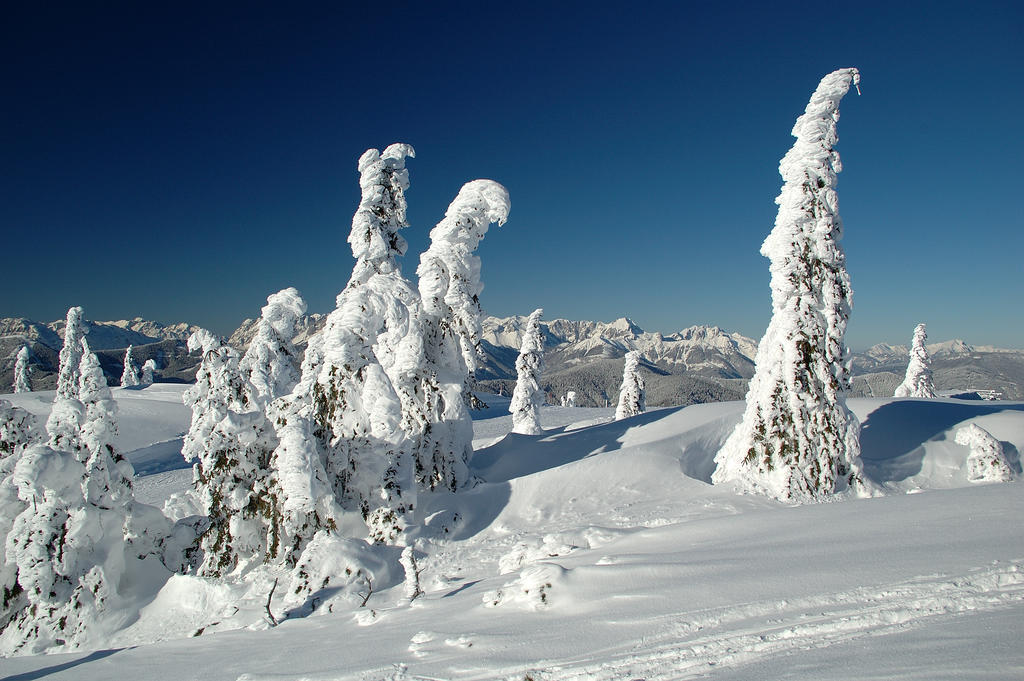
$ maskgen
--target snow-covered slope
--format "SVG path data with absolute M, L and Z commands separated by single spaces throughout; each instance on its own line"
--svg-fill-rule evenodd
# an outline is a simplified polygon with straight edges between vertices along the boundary
M 1024 617 L 1024 531 L 1016 521 L 1024 511 L 1022 483 L 970 484 L 964 471 L 969 448 L 955 443 L 954 434 L 963 423 L 978 423 L 1000 441 L 1018 477 L 1024 438 L 1024 404 L 926 400 L 854 399 L 849 404 L 864 424 L 862 439 L 866 474 L 888 493 L 876 498 L 792 508 L 709 484 L 714 452 L 740 417 L 743 404 L 732 402 L 660 410 L 610 423 L 611 410 L 544 408 L 542 436 L 508 435 L 507 399 L 489 396 L 490 409 L 477 414 L 474 473 L 485 481 L 466 493 L 428 497 L 420 511 L 430 524 L 448 524 L 448 537 L 425 534 L 418 545 L 426 595 L 407 605 L 399 587 L 374 591 L 365 607 L 340 597 L 317 616 L 292 619 L 268 629 L 261 612 L 269 589 L 247 595 L 230 584 L 176 576 L 103 651 L 0 661 L 0 674 L 18 678 L 77 679 L 375 680 L 394 679 L 715 679 L 1020 678 L 1024 657 L 1017 640 Z M 163 470 L 178 464 L 171 443 L 188 423 L 174 386 L 153 386 L 142 391 L 114 390 L 123 417 L 119 443 L 138 465 L 146 455 L 155 474 L 139 478 L 136 487 L 153 501 L 187 484 L 188 470 Z M 14 395 L 15 403 L 45 413 L 45 394 Z M 281 616 L 280 593 L 270 605 Z

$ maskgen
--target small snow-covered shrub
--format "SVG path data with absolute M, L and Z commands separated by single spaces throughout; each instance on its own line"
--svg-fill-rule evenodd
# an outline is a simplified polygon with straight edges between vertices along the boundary
M 152 385 L 154 381 L 154 373 L 157 369 L 156 363 L 154 359 L 147 359 L 142 368 L 142 373 L 140 379 L 140 385 L 145 386 Z
M 309 542 L 290 574 L 284 601 L 288 616 L 303 616 L 318 610 L 326 604 L 329 612 L 336 603 L 346 603 L 348 607 L 367 605 L 372 595 L 397 584 L 405 576 L 396 574 L 398 560 L 394 550 L 387 547 L 368 544 L 362 540 L 341 537 L 332 532 L 320 531 Z
M 548 562 L 531 565 L 521 570 L 515 579 L 507 583 L 499 589 L 487 592 L 481 597 L 485 608 L 511 606 L 526 610 L 540 610 L 552 606 L 552 592 L 565 581 L 568 570 L 557 564 Z
M 13 470 L 13 463 L 22 450 L 30 444 L 40 439 L 40 435 L 36 430 L 36 417 L 24 409 L 14 406 L 8 400 L 0 399 L 0 462 L 12 457 L 10 466 L 10 470 L 5 470 L 3 464 L 0 463 L 0 478 L 9 473 Z
M 541 538 L 522 542 L 500 557 L 498 565 L 498 574 L 504 574 L 516 571 L 526 565 L 550 559 L 554 557 L 566 555 L 579 548 L 575 543 L 557 535 L 549 534 Z
M 1006 482 L 1014 479 L 1014 473 L 1007 460 L 1000 442 L 987 431 L 976 424 L 971 423 L 958 429 L 955 436 L 956 443 L 970 448 L 970 453 L 965 463 L 967 478 L 970 482 Z

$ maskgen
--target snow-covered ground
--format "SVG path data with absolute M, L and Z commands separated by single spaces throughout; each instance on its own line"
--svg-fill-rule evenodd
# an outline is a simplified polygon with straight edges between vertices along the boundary
M 424 596 L 406 605 L 399 586 L 372 593 L 365 608 L 355 602 L 269 628 L 261 616 L 262 601 L 215 582 L 174 576 L 132 622 L 98 651 L 0 660 L 0 676 L 7 681 L 38 679 L 215 679 L 256 681 L 428 679 L 733 679 L 1024 679 L 1024 528 L 1024 486 L 1018 483 L 972 484 L 966 478 L 967 447 L 954 443 L 956 428 L 973 421 L 998 439 L 1018 476 L 1024 439 L 1024 403 L 873 399 L 850 400 L 861 423 L 865 473 L 887 493 L 876 498 L 794 507 L 709 484 L 714 453 L 742 414 L 741 402 L 656 410 L 624 421 L 611 422 L 612 409 L 543 408 L 541 436 L 511 435 L 506 398 L 487 396 L 491 409 L 476 414 L 474 474 L 484 481 L 467 492 L 421 500 L 424 517 L 460 516 L 448 538 L 422 542 Z M 191 480 L 177 452 L 190 415 L 179 402 L 183 386 L 157 385 L 141 390 L 113 389 L 122 417 L 118 445 L 138 466 L 137 496 L 157 504 Z M 52 392 L 4 397 L 44 416 Z

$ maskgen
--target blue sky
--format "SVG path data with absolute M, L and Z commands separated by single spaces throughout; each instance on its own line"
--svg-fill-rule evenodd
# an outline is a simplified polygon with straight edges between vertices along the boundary
M 774 222 L 779 160 L 791 144 L 790 129 L 822 75 L 842 66 L 861 68 L 863 96 L 848 95 L 841 108 L 839 198 L 855 300 L 847 340 L 856 350 L 876 342 L 909 342 L 915 322 L 928 322 L 930 338 L 1024 348 L 1021 255 L 1024 251 L 1022 100 L 1024 13 L 1019 3 L 780 3 L 651 3 L 635 6 L 586 3 L 489 3 L 287 4 L 24 4 L 7 9 L 0 44 L 6 103 L 0 113 L 0 212 L 6 252 L 0 315 L 55 320 L 72 304 L 83 305 L 89 319 L 144 318 L 200 323 L 224 334 L 258 311 L 269 293 L 294 284 L 315 311 L 328 312 L 352 270 L 346 237 L 358 199 L 356 160 L 364 149 L 401 141 L 413 144 L 406 274 L 412 277 L 428 233 L 464 182 L 484 176 L 505 183 L 512 197 L 512 216 L 481 245 L 486 312 L 504 316 L 544 307 L 547 317 L 608 320 L 627 315 L 647 330 L 669 332 L 694 324 L 715 324 L 759 339 L 770 317 L 769 264 L 757 251 Z

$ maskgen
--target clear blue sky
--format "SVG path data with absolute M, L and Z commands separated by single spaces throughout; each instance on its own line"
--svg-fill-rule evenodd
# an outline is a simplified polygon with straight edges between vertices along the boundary
M 1024 348 L 1024 212 L 1021 208 L 1024 153 L 1024 11 L 1021 3 L 890 3 L 880 3 L 554 3 L 140 3 L 20 3 L 6 7 L 0 38 L 4 101 L 0 114 L 0 209 L 5 255 L 0 315 L 55 320 L 72 304 L 83 305 L 91 320 L 133 317 L 195 322 L 226 334 L 244 317 L 256 316 L 269 293 L 294 284 L 315 311 L 328 312 L 352 270 L 346 237 L 359 196 L 355 161 L 365 149 L 404 140 L 418 150 L 410 168 L 407 275 L 412 277 L 429 231 L 464 182 L 481 177 L 500 180 L 512 194 L 512 216 L 481 245 L 486 312 L 504 316 L 544 307 L 547 317 L 608 320 L 626 315 L 647 330 L 669 332 L 694 324 L 715 324 L 759 339 L 770 316 L 768 263 L 757 251 L 774 222 L 779 160 L 791 144 L 790 129 L 822 75 L 840 67 L 860 67 L 863 96 L 848 95 L 841 108 L 839 198 L 855 301 L 847 339 L 856 350 L 876 342 L 909 342 L 915 322 L 928 322 L 930 337 Z

